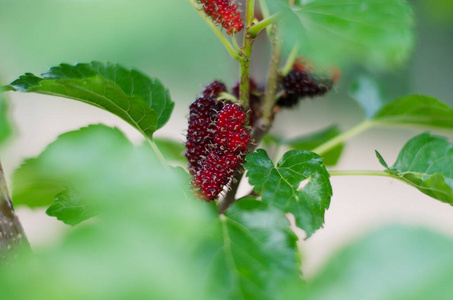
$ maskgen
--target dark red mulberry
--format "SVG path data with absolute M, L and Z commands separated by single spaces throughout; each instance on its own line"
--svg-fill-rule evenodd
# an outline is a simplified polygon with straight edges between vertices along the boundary
M 245 151 L 250 140 L 250 134 L 242 127 L 245 123 L 246 114 L 242 111 L 240 107 L 234 104 L 226 104 L 217 116 L 217 123 L 213 132 L 211 143 L 211 147 L 207 148 L 207 154 L 205 159 L 201 161 L 201 164 L 194 175 L 193 182 L 193 186 L 200 189 L 200 196 L 208 201 L 214 200 L 223 189 L 223 188 L 231 179 L 236 169 L 242 161 L 243 154 Z
M 205 11 L 206 15 L 210 16 L 214 22 L 226 29 L 227 34 L 237 33 L 243 29 L 244 25 L 241 19 L 241 15 L 236 5 L 233 1 L 229 0 L 198 0 L 202 5 L 203 10 Z
M 215 149 L 211 151 L 204 162 L 201 168 L 194 177 L 194 186 L 198 187 L 200 190 L 201 197 L 209 201 L 214 200 L 223 189 L 224 186 L 229 182 L 237 167 L 239 158 L 237 155 L 223 152 L 218 153 Z
M 219 81 L 214 81 L 208 85 L 203 89 L 202 93 L 205 97 L 206 96 L 217 98 L 221 92 L 226 92 L 227 90 L 225 84 Z
M 280 86 L 284 93 L 277 101 L 277 105 L 284 107 L 291 107 L 297 104 L 298 100 L 307 97 L 321 96 L 331 90 L 335 82 L 330 77 L 318 75 L 308 71 L 301 64 L 295 64 L 292 70 L 280 81 Z
M 185 154 L 189 162 L 189 172 L 194 175 L 201 166 L 201 162 L 205 156 L 206 157 L 213 142 L 214 133 L 218 111 L 216 108 L 218 102 L 212 97 L 201 96 L 190 105 L 190 110 L 189 123 L 187 135 L 186 149 L 187 149 Z

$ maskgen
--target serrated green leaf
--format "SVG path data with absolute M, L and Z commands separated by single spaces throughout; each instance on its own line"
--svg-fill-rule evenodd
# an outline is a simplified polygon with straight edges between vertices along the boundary
M 74 226 L 94 216 L 98 213 L 97 209 L 92 205 L 83 201 L 75 192 L 66 189 L 55 196 L 54 201 L 49 207 L 46 211 L 47 215 L 55 217 L 66 224 Z
M 349 92 L 352 98 L 358 102 L 364 112 L 367 119 L 369 119 L 376 115 L 383 105 L 383 101 L 379 87 L 377 83 L 372 78 L 365 76 L 361 76 L 355 81 L 351 85 Z
M 5 98 L 4 94 L 0 91 L 0 145 L 9 137 L 12 131 L 12 129 L 9 121 L 8 112 L 8 105 Z
M 297 150 L 306 150 L 310 151 L 329 140 L 334 138 L 341 133 L 338 126 L 334 125 L 327 128 L 314 133 L 287 141 L 283 142 L 291 148 Z M 340 157 L 344 147 L 343 142 L 337 146 L 333 148 L 326 152 L 322 155 L 324 163 L 328 166 L 332 166 L 336 165 Z
M 299 271 L 299 262 L 296 243 L 297 238 L 289 227 L 289 223 L 282 211 L 265 203 L 248 198 L 240 200 L 230 207 L 226 216 L 222 215 L 212 231 L 212 237 L 203 247 L 203 255 L 209 263 L 208 286 L 211 286 L 212 294 L 212 299 L 278 299 L 281 294 L 282 285 L 287 281 L 298 277 Z
M 453 255 L 452 251 L 453 243 L 452 239 L 424 229 L 412 229 L 396 226 L 384 228 L 372 233 L 348 246 L 332 258 L 318 275 L 307 286 L 309 294 L 298 299 L 324 300 L 379 299 L 394 300 L 409 299 L 414 300 L 437 299 L 453 299 Z
M 34 251 L 33 255 L 15 262 L 14 268 L 0 268 L 0 288 L 5 299 L 66 299 L 70 300 L 83 299 L 91 300 L 106 299 L 116 300 L 123 299 L 207 299 L 202 281 L 201 265 L 205 264 L 205 258 L 193 256 L 193 241 L 201 236 L 212 220 L 205 204 L 186 196 L 180 179 L 161 165 L 148 145 L 135 146 L 115 129 L 97 125 L 67 134 L 52 146 L 52 155 L 40 157 L 35 175 L 44 180 L 53 181 L 57 179 L 71 184 L 83 200 L 98 207 L 101 211 L 95 222 L 90 222 L 65 233 L 65 237 L 59 242 Z M 105 145 L 111 146 L 110 151 L 106 151 Z
M 424 133 L 415 137 L 408 141 L 399 154 L 395 163 L 391 168 L 387 170 L 391 175 L 413 186 L 422 192 L 440 201 L 453 205 L 453 145 L 444 137 L 433 136 L 428 133 Z
M 296 221 L 296 225 L 304 230 L 309 238 L 317 229 L 321 228 L 324 222 L 324 214 L 330 204 L 330 199 L 332 195 L 332 191 L 329 179 L 330 177 L 320 156 L 309 151 L 297 150 L 288 151 L 282 158 L 275 167 L 273 163 L 264 150 L 259 149 L 254 153 L 249 154 L 246 158 L 246 162 L 245 167 L 250 184 L 254 187 L 255 192 L 260 193 L 263 201 L 277 207 L 285 212 L 294 214 Z M 303 189 L 299 189 L 300 184 L 305 180 L 309 181 Z
M 70 182 L 65 181 L 55 176 L 53 180 L 49 180 L 40 175 L 42 167 L 42 161 L 52 160 L 52 157 L 59 153 L 58 155 L 62 155 L 60 149 L 70 143 L 73 144 L 74 149 L 84 148 L 84 145 L 77 143 L 78 139 L 87 139 L 85 132 L 88 131 L 92 139 L 107 140 L 102 146 L 105 153 L 109 153 L 114 148 L 116 152 L 120 152 L 120 149 L 116 149 L 115 145 L 121 141 L 128 141 L 126 137 L 117 129 L 113 129 L 99 125 L 92 125 L 77 131 L 69 132 L 61 135 L 41 153 L 38 157 L 26 160 L 13 174 L 12 187 L 12 194 L 14 205 L 26 205 L 33 208 L 35 207 L 48 206 L 53 202 L 56 195 L 66 189 L 71 189 Z M 79 161 L 74 161 L 75 164 L 82 163 Z
M 184 153 L 186 149 L 184 143 L 169 139 L 163 138 L 154 138 L 154 141 L 166 160 L 178 162 L 186 164 L 187 160 L 185 156 L 184 157 Z
M 391 102 L 380 109 L 376 114 L 372 120 L 377 123 L 396 125 L 402 125 L 406 124 L 413 125 L 419 125 L 453 129 L 453 109 L 436 99 L 431 97 L 420 95 L 411 95 L 409 96 L 403 97 Z
M 174 107 L 174 102 L 171 101 L 168 90 L 156 79 L 150 79 L 136 70 L 128 70 L 118 65 L 108 63 L 92 62 L 88 64 L 78 64 L 73 66 L 64 64 L 52 68 L 40 77 L 27 73 L 9 85 L 19 92 L 32 92 L 63 97 L 80 101 L 101 108 L 118 116 L 139 130 L 144 136 L 151 137 L 155 131 L 163 126 L 168 120 Z
M 300 52 L 321 62 L 325 63 L 338 64 L 342 62 L 356 62 L 368 64 L 375 69 L 392 68 L 406 60 L 414 43 L 412 31 L 413 21 L 412 11 L 406 1 L 400 0 L 396 1 L 392 0 L 320 0 L 308 1 L 289 7 L 287 0 L 268 0 L 272 11 L 281 11 L 285 14 L 284 23 L 284 31 L 285 41 L 289 50 L 296 42 L 301 45 Z

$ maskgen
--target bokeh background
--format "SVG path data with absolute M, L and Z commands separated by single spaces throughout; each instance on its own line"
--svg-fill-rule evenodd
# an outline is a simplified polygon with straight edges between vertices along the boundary
M 238 78 L 239 67 L 186 0 L 42 0 L 38 1 L 0 0 L 0 83 L 7 84 L 26 72 L 38 74 L 59 63 L 88 62 L 94 60 L 116 62 L 124 66 L 138 69 L 152 77 L 157 77 L 169 88 L 176 105 L 175 111 L 169 123 L 155 135 L 184 141 L 183 133 L 187 125 L 188 104 L 196 98 L 202 87 L 214 79 L 222 79 L 230 88 Z M 412 56 L 406 65 L 391 72 L 378 74 L 356 65 L 342 71 L 342 78 L 335 91 L 323 98 L 303 102 L 297 109 L 279 113 L 272 132 L 289 138 L 312 132 L 337 123 L 344 131 L 362 120 L 363 115 L 359 107 L 348 95 L 349 85 L 360 75 L 366 73 L 377 79 L 383 87 L 386 100 L 417 93 L 434 97 L 453 107 L 453 0 L 412 0 L 416 21 L 416 45 Z M 428 227 L 445 233 L 453 237 L 453 208 L 430 198 L 410 187 L 391 179 L 378 177 L 335 177 L 331 180 L 334 191 L 330 209 L 326 213 L 326 225 L 307 241 L 301 241 L 304 273 L 312 275 L 335 250 L 373 228 L 390 223 L 399 223 Z M 37 155 L 61 133 L 95 123 L 102 123 L 121 128 L 133 141 L 140 142 L 141 136 L 124 121 L 101 110 L 71 100 L 33 94 L 7 93 L 16 133 L 1 150 L 1 158 L 6 174 L 10 176 L 25 158 Z M 341 170 L 382 170 L 373 153 L 376 148 L 391 165 L 406 141 L 424 129 L 383 128 L 370 130 L 350 140 L 336 169 Z M 19 207 L 18 212 L 32 245 L 37 248 L 44 247 L 56 242 L 67 227 L 53 218 L 46 216 L 43 210 L 32 210 Z M 266 39 L 261 37 L 256 43 L 252 69 L 253 76 L 259 81 L 265 81 L 269 53 Z M 445 135 L 453 142 L 453 133 L 431 130 L 437 134 Z

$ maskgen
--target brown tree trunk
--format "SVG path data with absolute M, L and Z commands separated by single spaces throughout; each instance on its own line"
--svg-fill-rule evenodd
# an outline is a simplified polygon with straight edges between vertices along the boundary
M 8 264 L 17 257 L 17 250 L 20 248 L 30 248 L 29 244 L 17 215 L 15 214 L 11 199 L 2 167 L 0 162 L 0 265 Z

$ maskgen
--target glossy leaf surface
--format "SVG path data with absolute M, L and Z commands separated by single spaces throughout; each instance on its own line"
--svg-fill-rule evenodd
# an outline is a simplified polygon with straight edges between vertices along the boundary
M 424 193 L 440 201 L 453 205 L 453 145 L 444 137 L 433 136 L 428 133 L 423 133 L 411 139 L 401 150 L 395 163 L 392 167 L 387 169 L 388 173 L 397 178 L 415 187 Z M 380 155 L 377 155 L 384 167 L 387 166 Z
M 139 130 L 144 136 L 152 137 L 153 133 L 167 122 L 172 112 L 174 105 L 170 98 L 168 91 L 158 80 L 149 78 L 135 70 L 128 70 L 116 64 L 93 62 L 93 63 L 72 65 L 64 64 L 52 68 L 47 72 L 37 76 L 27 73 L 9 85 L 19 92 L 32 92 L 63 97 L 76 100 L 101 108 L 118 116 Z
M 259 149 L 254 153 L 249 154 L 246 158 L 247 163 L 245 165 L 250 184 L 254 186 L 254 190 L 261 195 L 263 201 L 279 208 L 285 212 L 294 214 L 296 221 L 296 225 L 304 230 L 309 238 L 317 229 L 321 228 L 324 222 L 324 215 L 330 204 L 330 199 L 332 195 L 332 191 L 329 179 L 330 177 L 320 156 L 311 152 L 300 150 L 287 151 L 276 167 L 263 149 Z M 307 182 L 303 188 L 299 188 L 301 183 L 306 180 Z
M 431 97 L 420 95 L 411 95 L 397 99 L 387 104 L 378 111 L 372 119 L 374 122 L 393 125 L 403 125 L 407 124 L 412 125 L 418 125 L 435 127 L 453 129 L 453 109 L 436 99 Z
M 221 215 L 219 220 L 215 226 L 211 238 L 204 249 L 210 256 L 206 258 L 209 262 L 208 286 L 212 287 L 212 297 L 218 299 L 276 299 L 281 295 L 283 287 L 286 281 L 298 278 L 299 270 L 299 262 L 296 242 L 297 238 L 289 227 L 289 223 L 282 211 L 265 203 L 251 199 L 242 199 L 229 208 L 226 216 Z
M 377 68 L 391 68 L 407 59 L 413 44 L 413 36 L 412 31 L 413 19 L 411 7 L 405 1 L 381 0 L 325 0 L 303 1 L 297 2 L 290 8 L 287 0 L 267 0 L 273 11 L 282 11 L 284 15 L 284 34 L 289 50 L 296 43 L 300 43 L 302 53 L 325 63 L 328 62 L 336 65 L 342 62 L 355 62 L 364 63 Z

